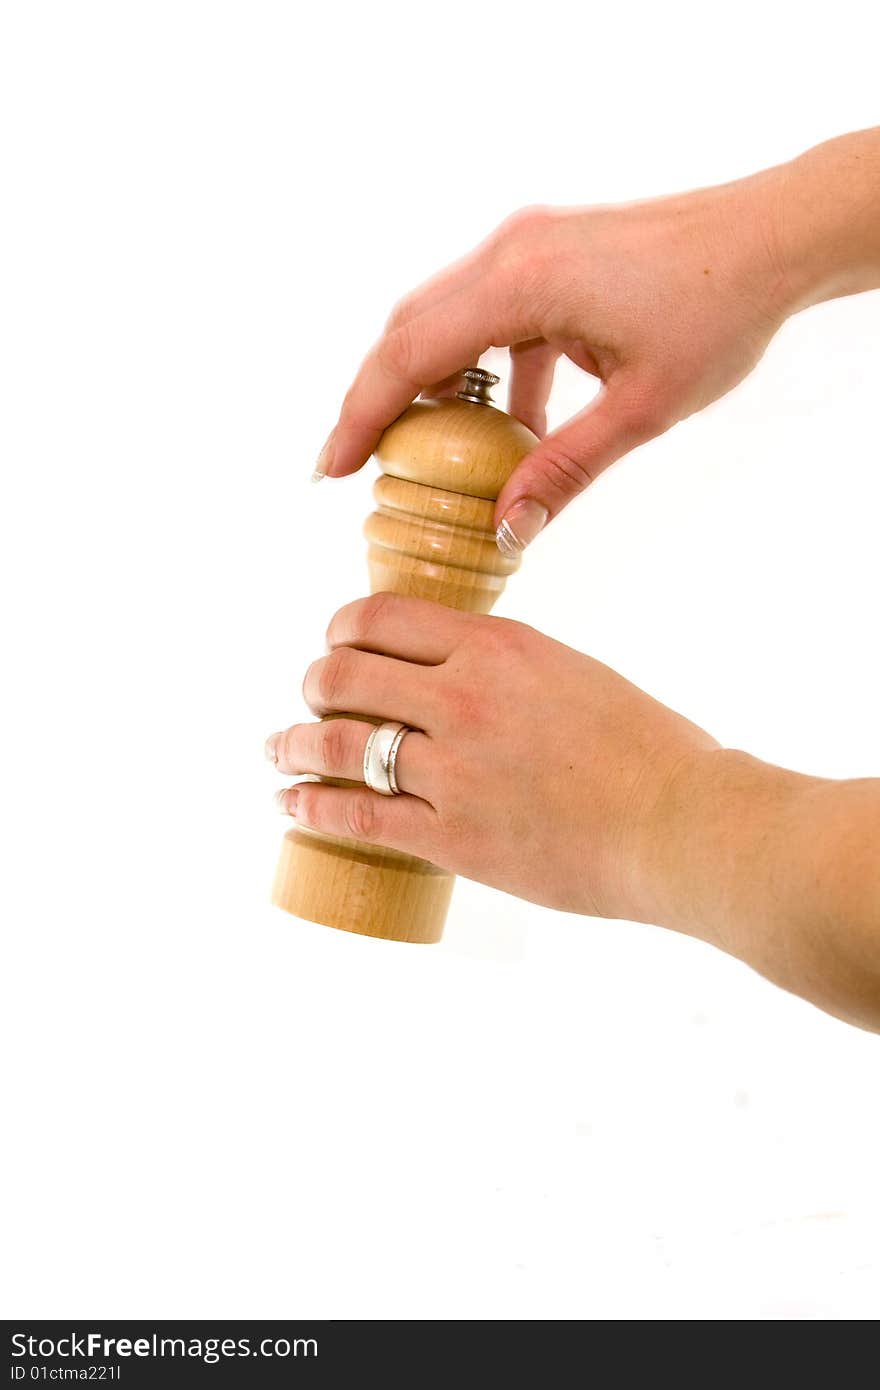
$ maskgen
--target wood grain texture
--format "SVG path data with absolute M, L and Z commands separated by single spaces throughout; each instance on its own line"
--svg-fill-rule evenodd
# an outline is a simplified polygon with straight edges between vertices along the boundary
M 494 500 L 510 473 L 538 441 L 528 428 L 492 406 L 456 399 L 415 402 L 383 435 L 375 454 L 384 471 L 374 486 L 376 509 L 365 522 L 371 589 L 423 597 L 465 611 L 488 613 L 520 559 L 502 556 L 495 543 L 493 522 Z M 351 932 L 400 941 L 429 944 L 441 938 L 454 883 L 454 876 L 411 856 L 294 827 L 284 838 L 273 891 L 273 903 L 300 917 Z
M 428 485 L 469 496 L 494 501 L 517 464 L 537 443 L 536 437 L 525 425 L 492 406 L 478 405 L 456 398 L 446 398 L 441 400 L 417 401 L 385 431 L 374 454 L 384 472 L 394 477 Z

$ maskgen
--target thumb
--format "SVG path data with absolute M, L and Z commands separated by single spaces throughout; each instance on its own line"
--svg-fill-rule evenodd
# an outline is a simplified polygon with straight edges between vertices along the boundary
M 590 404 L 559 429 L 546 436 L 520 463 L 498 496 L 495 511 L 498 547 L 506 554 L 520 553 L 535 537 L 539 531 L 610 464 L 671 425 L 656 389 L 619 373 L 610 379 Z

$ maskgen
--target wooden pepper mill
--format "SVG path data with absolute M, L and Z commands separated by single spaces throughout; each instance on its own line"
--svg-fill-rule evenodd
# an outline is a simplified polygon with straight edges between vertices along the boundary
M 377 509 L 365 522 L 371 592 L 386 591 L 429 599 L 464 611 L 488 613 L 520 559 L 502 555 L 496 544 L 493 524 L 494 502 L 516 465 L 538 442 L 530 429 L 494 406 L 489 391 L 499 378 L 476 367 L 464 371 L 465 384 L 455 398 L 415 401 L 384 433 L 374 454 L 384 471 L 373 486 Z M 306 920 L 365 935 L 430 944 L 441 937 L 454 883 L 452 874 L 400 852 L 293 827 L 283 841 L 272 898 L 275 904 Z

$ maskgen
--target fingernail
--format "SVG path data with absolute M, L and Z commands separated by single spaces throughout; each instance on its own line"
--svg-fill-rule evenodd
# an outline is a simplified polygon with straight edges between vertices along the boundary
M 275 794 L 274 799 L 276 807 L 281 814 L 295 817 L 297 804 L 299 797 L 299 789 L 297 787 L 283 789 Z
M 332 461 L 333 451 L 333 435 L 332 432 L 319 454 L 318 459 L 310 480 L 314 483 L 320 482 L 327 474 Z
M 503 518 L 496 532 L 496 544 L 501 553 L 509 557 L 516 557 L 531 543 L 547 523 L 549 516 L 548 509 L 536 501 L 528 498 L 515 502 Z
M 265 758 L 277 766 L 278 761 L 277 744 L 280 735 L 276 733 L 270 736 L 266 741 L 264 748 Z

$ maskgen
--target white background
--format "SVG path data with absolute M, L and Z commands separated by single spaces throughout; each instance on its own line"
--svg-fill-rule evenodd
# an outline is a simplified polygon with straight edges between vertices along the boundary
M 356 365 L 396 298 L 526 203 L 624 200 L 733 178 L 877 118 L 877 7 L 766 5 L 473 5 L 448 13 L 409 5 L 8 3 L 0 32 L 2 255 L 3 878 L 6 1105 L 3 1311 L 6 1316 L 840 1318 L 880 1313 L 878 1045 L 702 945 L 651 928 L 563 917 L 460 882 L 443 945 L 421 949 L 353 937 L 289 919 L 266 902 L 281 834 L 262 739 L 303 715 L 298 686 L 335 607 L 365 591 L 363 524 L 374 470 L 313 489 L 306 480 Z M 537 543 L 499 608 L 600 657 L 728 742 L 795 768 L 833 776 L 880 772 L 877 711 L 878 295 L 818 307 L 786 325 L 753 377 L 731 396 L 613 469 Z M 585 400 L 588 383 L 572 368 L 559 372 L 554 423 Z

